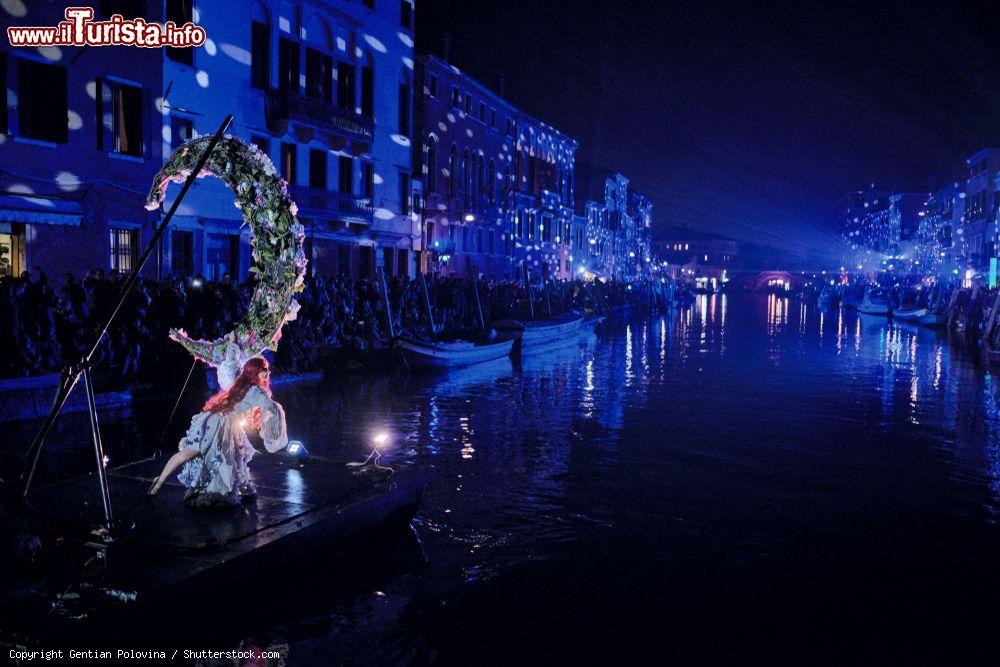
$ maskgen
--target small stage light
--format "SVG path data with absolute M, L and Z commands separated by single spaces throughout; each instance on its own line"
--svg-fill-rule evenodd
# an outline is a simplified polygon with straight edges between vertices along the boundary
M 309 454 L 301 441 L 295 440 L 290 440 L 285 450 L 287 455 L 291 458 L 295 460 L 300 464 L 304 464 L 308 459 Z

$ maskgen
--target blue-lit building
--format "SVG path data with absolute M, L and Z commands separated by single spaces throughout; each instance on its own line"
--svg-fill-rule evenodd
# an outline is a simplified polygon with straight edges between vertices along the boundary
M 582 212 L 587 222 L 586 231 L 588 250 L 586 256 L 578 259 L 585 265 L 586 272 L 597 277 L 629 280 L 641 277 L 648 273 L 651 261 L 652 219 L 652 204 L 648 198 L 630 189 L 628 178 L 619 173 L 605 179 L 602 199 L 588 199 L 582 202 Z
M 997 216 L 1000 187 L 996 181 L 1000 172 L 1000 148 L 986 148 L 967 158 L 968 176 L 965 190 L 964 215 L 956 231 L 960 253 L 968 269 L 978 272 L 986 270 L 989 265 L 989 259 L 997 255 Z
M 191 19 L 206 29 L 209 41 L 201 48 L 165 53 L 163 72 L 164 96 L 160 120 L 164 154 L 190 136 L 213 133 L 228 112 L 235 116 L 232 133 L 257 145 L 269 155 L 287 182 L 306 232 L 306 248 L 312 272 L 369 278 L 380 265 L 388 275 L 412 274 L 414 241 L 419 227 L 412 212 L 413 184 L 410 171 L 410 136 L 412 127 L 413 5 L 409 2 L 293 2 L 200 0 L 192 9 L 190 2 L 176 2 L 177 22 Z M 226 187 L 215 179 L 200 180 L 172 222 L 165 250 L 170 273 L 200 272 L 210 279 L 229 273 L 245 278 L 249 260 L 247 231 Z
M 125 0 L 98 3 L 98 19 L 116 13 L 181 24 L 190 20 L 206 29 L 207 43 L 195 49 L 89 48 L 14 49 L 0 45 L 0 66 L 7 113 L 0 121 L 0 245 L 8 272 L 36 263 L 52 271 L 80 273 L 93 268 L 128 270 L 151 235 L 157 216 L 141 207 L 153 177 L 173 148 L 189 138 L 214 133 L 227 114 L 235 116 L 230 133 L 257 145 L 269 155 L 288 182 L 306 232 L 311 271 L 368 277 L 381 265 L 388 275 L 412 274 L 420 224 L 412 205 L 420 190 L 411 177 L 414 8 L 412 2 L 354 1 L 292 3 L 272 0 L 171 0 L 159 1 Z M 249 237 L 231 193 L 218 179 L 199 179 L 171 222 L 149 273 L 247 278 L 249 265 Z M 63 18 L 61 4 L 11 2 L 0 7 L 11 24 L 54 25 Z M 172 186 L 163 210 L 180 189 Z
M 929 194 L 921 211 L 916 237 L 915 260 L 924 270 L 937 274 L 950 274 L 957 270 L 959 257 L 956 251 L 955 232 L 964 215 L 964 182 L 956 181 Z
M 431 55 L 417 60 L 416 132 L 421 139 L 421 150 L 415 157 L 415 167 L 424 181 L 423 244 L 427 251 L 422 259 L 423 270 L 462 276 L 470 271 L 496 277 L 515 276 L 523 265 L 535 274 L 541 274 L 546 264 L 551 275 L 568 278 L 572 272 L 572 237 L 575 141 L 511 105 L 501 96 L 440 58 Z
M 5 37 L 0 45 L 0 275 L 17 274 L 37 265 L 52 276 L 69 272 L 79 275 L 94 269 L 126 272 L 133 268 L 144 243 L 151 237 L 156 216 L 143 209 L 144 196 L 162 162 L 159 107 L 163 92 L 162 54 L 156 50 L 133 48 L 122 58 L 122 49 L 65 47 L 12 48 Z M 3 24 L 53 26 L 63 19 L 64 2 L 0 3 Z M 95 19 L 103 20 L 122 4 L 133 5 L 144 3 L 97 2 Z M 149 2 L 142 12 L 149 20 L 162 21 L 162 4 Z M 148 270 L 152 275 L 158 267 L 152 262 Z
M 881 270 L 883 261 L 888 255 L 891 242 L 891 231 L 890 214 L 892 193 L 876 189 L 873 185 L 866 189 L 848 193 L 841 198 L 836 207 L 837 222 L 842 232 L 845 244 L 843 262 L 857 271 L 872 272 Z

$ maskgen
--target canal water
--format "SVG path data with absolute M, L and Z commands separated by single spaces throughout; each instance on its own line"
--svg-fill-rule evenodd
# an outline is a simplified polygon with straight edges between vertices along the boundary
M 313 568 L 288 596 L 276 617 L 245 631 L 265 642 L 288 642 L 292 664 L 627 662 L 634 660 L 845 662 L 994 662 L 1000 590 L 1000 428 L 998 378 L 941 333 L 778 297 L 736 294 L 699 297 L 691 309 L 673 315 L 611 324 L 557 352 L 463 370 L 433 378 L 368 377 L 278 388 L 274 394 L 286 407 L 290 432 L 316 454 L 364 458 L 372 433 L 385 428 L 393 435 L 383 463 L 434 472 L 411 536 L 346 565 Z M 109 427 L 118 437 L 144 437 L 141 414 Z

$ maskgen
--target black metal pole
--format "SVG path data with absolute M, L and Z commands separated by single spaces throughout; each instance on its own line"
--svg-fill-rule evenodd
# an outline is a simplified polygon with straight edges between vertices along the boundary
M 113 519 L 110 495 L 106 475 L 103 445 L 99 425 L 90 366 L 86 364 L 83 369 L 84 384 L 87 397 L 88 409 L 91 426 L 92 438 L 97 466 L 99 485 L 101 494 L 106 526 L 109 530 L 113 527 Z
M 102 340 L 130 294 L 141 271 L 151 255 L 184 197 L 233 120 L 232 115 L 227 115 L 184 184 L 181 191 L 157 229 L 133 270 L 126 279 L 122 286 L 115 306 L 79 367 L 69 367 L 64 372 L 61 386 L 48 416 L 29 447 L 26 457 L 33 460 L 27 476 L 22 495 L 27 496 L 40 457 L 41 449 L 57 418 L 80 376 L 88 367 Z

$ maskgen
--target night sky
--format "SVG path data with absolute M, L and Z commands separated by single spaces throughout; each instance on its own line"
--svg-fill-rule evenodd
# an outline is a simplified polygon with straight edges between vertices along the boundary
M 505 96 L 513 103 L 581 142 L 577 165 L 601 175 L 619 170 L 653 200 L 656 227 L 684 225 L 803 253 L 812 248 L 831 248 L 836 239 L 831 210 L 842 193 L 872 183 L 901 191 L 926 191 L 931 183 L 944 184 L 962 172 L 963 160 L 980 148 L 1000 143 L 1000 19 L 995 8 L 972 8 L 949 2 L 926 8 L 910 2 L 851 3 L 767 3 L 756 9 L 744 4 L 704 4 L 700 2 L 586 2 L 513 0 L 491 3 L 427 0 L 418 4 L 417 52 L 442 55 L 442 35 L 451 34 L 450 61 L 496 91 L 499 73 L 506 74 Z

